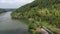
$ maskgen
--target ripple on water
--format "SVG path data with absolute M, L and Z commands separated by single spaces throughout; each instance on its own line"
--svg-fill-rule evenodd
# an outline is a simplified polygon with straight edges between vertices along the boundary
M 8 12 L 0 14 L 0 34 L 29 34 L 27 30 L 28 30 L 27 25 L 22 22 L 23 21 L 16 20 L 12 20 L 10 14 L 12 12 Z

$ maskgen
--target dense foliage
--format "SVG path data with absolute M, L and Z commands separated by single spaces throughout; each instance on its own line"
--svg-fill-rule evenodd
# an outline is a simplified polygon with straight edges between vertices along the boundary
M 56 26 L 56 28 L 60 28 L 60 0 L 36 0 L 31 3 L 25 5 L 21 7 L 15 11 L 11 14 L 13 18 L 23 19 L 24 20 L 28 21 L 29 26 L 30 28 L 30 26 L 34 29 L 35 29 L 39 26 L 37 25 L 41 26 L 44 26 L 46 24 L 43 25 L 42 21 L 43 22 L 50 24 L 52 26 Z M 33 26 L 31 26 L 31 25 L 32 25 Z

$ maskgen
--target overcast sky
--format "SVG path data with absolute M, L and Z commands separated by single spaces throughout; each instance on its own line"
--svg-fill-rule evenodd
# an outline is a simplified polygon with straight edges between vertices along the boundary
M 17 8 L 25 4 L 32 2 L 34 0 L 0 0 L 0 8 Z

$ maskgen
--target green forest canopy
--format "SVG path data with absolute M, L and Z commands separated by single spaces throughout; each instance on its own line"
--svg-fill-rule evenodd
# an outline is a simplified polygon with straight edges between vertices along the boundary
M 60 28 L 60 0 L 36 0 L 31 3 L 29 3 L 23 6 L 16 10 L 11 14 L 13 18 L 24 19 L 22 20 L 26 19 L 25 20 L 29 22 L 27 23 L 34 23 L 32 22 L 36 23 L 40 23 L 38 24 L 42 25 L 42 22 L 45 22 L 53 26 L 56 26 L 56 28 Z

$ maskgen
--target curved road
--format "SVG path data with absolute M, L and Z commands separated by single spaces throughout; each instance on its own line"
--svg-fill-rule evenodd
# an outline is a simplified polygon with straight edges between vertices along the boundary
M 5 13 L 1 13 L 0 16 L 0 34 L 28 34 L 30 33 L 26 30 L 28 30 L 27 25 L 22 22 L 23 21 L 15 20 L 11 19 L 10 13 L 12 12 L 7 12 Z

